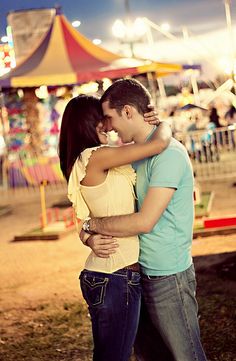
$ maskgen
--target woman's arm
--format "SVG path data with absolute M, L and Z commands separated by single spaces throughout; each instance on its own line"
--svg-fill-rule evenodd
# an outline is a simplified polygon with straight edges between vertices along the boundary
M 141 144 L 131 144 L 119 147 L 102 147 L 92 154 L 89 164 L 89 168 L 96 169 L 102 171 L 115 167 L 132 163 L 132 162 L 143 159 L 150 156 L 161 153 L 165 148 L 169 145 L 172 133 L 169 124 L 161 122 L 157 129 L 153 134 L 151 140 Z

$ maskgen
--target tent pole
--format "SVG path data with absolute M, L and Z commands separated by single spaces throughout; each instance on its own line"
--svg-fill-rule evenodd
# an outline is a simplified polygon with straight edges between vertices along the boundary
M 8 154 L 8 149 L 6 135 L 5 123 L 4 122 L 3 110 L 5 107 L 4 94 L 1 87 L 0 88 L 0 120 L 2 128 L 2 134 L 5 145 L 5 151 L 3 155 L 2 170 L 2 182 L 3 188 L 8 188 L 7 173 Z M 6 116 L 7 118 L 7 122 L 8 120 L 8 116 Z
M 165 98 L 166 97 L 166 93 L 163 79 L 161 77 L 157 77 L 157 82 L 160 93 L 161 98 Z
M 157 93 L 156 89 L 157 90 L 155 85 L 156 83 L 155 74 L 156 73 L 148 71 L 150 72 L 147 72 L 147 78 L 150 91 L 153 103 L 156 107 L 157 104 Z
M 194 102 L 196 105 L 200 105 L 199 91 L 197 82 L 196 77 L 193 73 L 190 75 L 192 90 L 193 90 L 194 98 Z
M 5 142 L 6 144 L 6 131 L 4 122 L 3 111 L 4 106 L 5 108 L 4 95 L 2 91 L 2 89 L 0 86 L 0 119 L 2 127 L 2 134 Z

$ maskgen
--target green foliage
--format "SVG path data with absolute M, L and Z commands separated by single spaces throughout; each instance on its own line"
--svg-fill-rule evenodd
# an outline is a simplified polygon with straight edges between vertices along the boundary
M 207 216 L 208 214 L 208 212 L 207 212 L 210 199 L 211 195 L 211 192 L 203 192 L 201 196 L 201 203 L 196 205 L 195 206 L 195 217 L 199 218 L 200 217 Z

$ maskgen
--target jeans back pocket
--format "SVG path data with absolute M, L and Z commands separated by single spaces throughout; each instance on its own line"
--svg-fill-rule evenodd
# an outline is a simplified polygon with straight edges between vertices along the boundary
M 106 288 L 109 280 L 108 277 L 95 276 L 93 271 L 93 274 L 89 274 L 89 272 L 82 272 L 80 276 L 80 281 L 82 293 L 84 298 L 89 306 L 98 306 L 103 304 L 104 302 L 106 292 Z

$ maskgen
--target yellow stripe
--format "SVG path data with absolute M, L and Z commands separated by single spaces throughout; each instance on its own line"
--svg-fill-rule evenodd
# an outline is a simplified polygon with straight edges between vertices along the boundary
M 154 63 L 156 67 L 156 71 L 162 71 L 169 72 L 167 71 L 173 72 L 182 71 L 182 65 L 178 64 L 158 63 Z
M 76 83 L 76 76 L 70 63 L 66 48 L 62 31 L 60 23 L 60 17 L 56 16 L 55 18 L 51 36 L 48 47 L 44 56 L 40 64 L 34 69 L 25 76 L 14 78 L 13 76 L 12 83 L 13 86 L 35 86 L 44 84 L 47 85 L 52 85 L 56 84 L 59 85 L 67 83 Z
M 65 22 L 67 29 L 75 40 L 79 43 L 79 45 L 93 57 L 97 58 L 98 60 L 103 61 L 108 63 L 110 62 L 121 58 L 120 56 L 106 50 L 94 44 L 75 29 L 67 20 L 63 15 L 62 17 L 64 22 Z
M 156 78 L 165 77 L 165 76 L 169 76 L 174 72 L 156 72 Z
M 18 77 L 11 78 L 11 85 L 14 87 L 32 87 L 44 85 L 50 86 L 51 85 L 56 85 L 73 84 L 77 83 L 77 78 L 75 73 L 68 73 L 64 74 L 60 73 L 59 74 L 47 75 L 32 76 Z
M 153 62 L 153 63 L 146 65 L 144 65 L 137 67 L 139 73 L 152 72 L 152 71 L 157 72 L 178 72 L 182 71 L 182 66 L 178 64 L 169 64 Z

